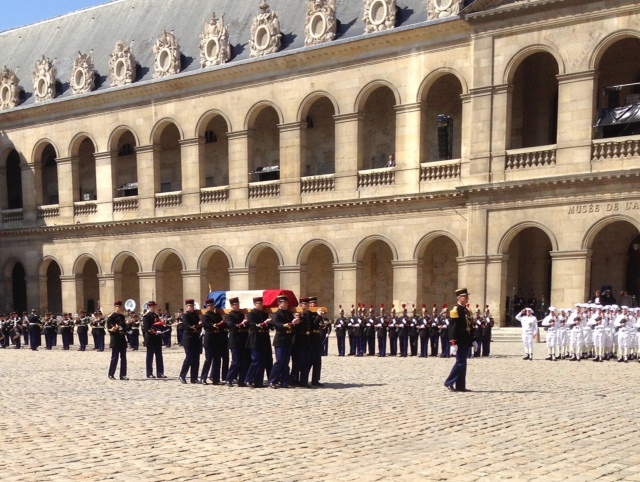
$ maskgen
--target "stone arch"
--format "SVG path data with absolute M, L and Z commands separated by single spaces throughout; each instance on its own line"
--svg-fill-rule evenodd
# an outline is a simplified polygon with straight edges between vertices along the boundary
M 48 255 L 41 260 L 38 268 L 38 272 L 39 276 L 46 276 L 47 270 L 50 264 L 54 261 L 60 267 L 61 275 L 64 276 L 64 272 L 63 265 L 58 258 Z
M 251 129 L 257 117 L 265 108 L 270 107 L 274 109 L 278 117 L 278 123 L 283 125 L 284 121 L 284 117 L 282 112 L 280 108 L 274 103 L 270 101 L 260 101 L 252 106 L 249 110 L 245 118 L 244 125 L 245 130 Z
M 94 137 L 90 133 L 82 132 L 75 135 L 71 141 L 68 148 L 68 157 L 78 157 L 79 153 L 80 146 L 85 139 L 89 139 L 93 145 L 94 149 L 94 152 L 100 152 L 98 145 Z
M 138 133 L 131 127 L 127 125 L 120 125 L 113 130 L 109 136 L 107 145 L 109 151 L 117 151 L 118 147 L 117 145 L 121 137 L 128 132 L 132 135 L 135 141 L 136 146 L 140 146 L 140 139 Z
M 421 102 L 425 97 L 430 89 L 437 80 L 447 75 L 452 75 L 458 79 L 462 88 L 462 95 L 468 94 L 468 83 L 462 74 L 457 70 L 447 67 L 442 67 L 433 71 L 427 75 L 418 88 L 416 102 Z
M 395 98 L 395 106 L 402 105 L 401 101 L 401 97 L 399 92 L 395 85 L 388 81 L 384 80 L 376 80 L 369 83 L 361 89 L 356 98 L 354 109 L 355 112 L 362 112 L 367 101 L 371 94 L 380 88 L 385 87 L 391 90 Z
M 547 234 L 552 246 L 552 251 L 558 251 L 558 242 L 556 237 L 552 230 L 547 226 L 541 223 L 533 221 L 526 221 L 512 226 L 502 237 L 497 244 L 496 254 L 508 254 L 508 250 L 509 246 L 515 237 L 522 231 L 528 228 L 538 228 Z
M 212 291 L 229 291 L 231 282 L 229 271 L 234 267 L 232 257 L 225 248 L 215 245 L 206 248 L 201 254 L 197 263 L 197 268 L 201 275 L 201 293 L 205 295 Z
M 334 115 L 340 115 L 340 110 L 339 105 L 337 101 L 333 95 L 325 91 L 316 91 L 307 95 L 302 101 L 298 109 L 297 118 L 298 121 L 304 122 L 310 109 L 314 102 L 322 98 L 326 98 L 333 104 L 334 108 Z
M 31 161 L 35 178 L 36 194 L 36 203 L 38 206 L 43 205 L 54 205 L 59 203 L 59 183 L 57 169 L 57 161 L 60 157 L 58 147 L 50 140 L 46 138 L 38 141 L 33 149 Z
M 62 296 L 62 288 L 61 277 L 64 276 L 63 265 L 58 259 L 53 256 L 48 255 L 42 259 L 38 268 L 40 292 L 40 310 L 43 312 L 48 310 L 57 313 L 61 312 L 63 307 Z
M 4 296 L 4 304 L 7 310 L 14 310 L 20 313 L 27 310 L 27 305 L 28 299 L 26 282 L 27 272 L 26 265 L 23 261 L 16 257 L 10 257 L 5 261 L 4 268 L 4 279 L 2 284 L 4 288 L 0 296 Z
M 558 74 L 561 75 L 566 72 L 565 63 L 560 53 L 555 49 L 550 46 L 542 44 L 534 44 L 526 47 L 517 52 L 508 62 L 503 75 L 503 84 L 511 83 L 518 68 L 523 61 L 528 57 L 536 53 L 549 53 L 555 58 L 558 68 Z
M 14 268 L 16 264 L 20 264 L 24 267 L 27 267 L 26 266 L 25 262 L 20 259 L 20 258 L 13 256 L 6 259 L 4 264 L 4 268 L 3 270 L 5 279 L 6 278 L 10 278 L 11 276 L 12 271 Z
M 625 215 L 613 215 L 599 220 L 590 227 L 585 234 L 582 241 L 582 249 L 592 249 L 593 243 L 597 236 L 603 229 L 612 224 L 618 222 L 626 222 L 636 227 L 640 232 L 640 222 L 632 217 Z
M 81 274 L 87 261 L 90 259 L 94 261 L 98 269 L 98 275 L 104 274 L 103 273 L 100 262 L 94 255 L 87 253 L 83 253 L 77 257 L 75 262 L 73 266 L 72 273 L 75 275 Z
M 165 129 L 167 127 L 172 124 L 178 129 L 180 141 L 181 140 L 185 139 L 183 129 L 179 123 L 174 119 L 170 117 L 166 117 L 157 121 L 152 129 L 150 137 L 150 144 L 159 144 L 162 133 Z
M 221 117 L 224 121 L 226 123 L 228 132 L 233 132 L 233 129 L 231 121 L 227 114 L 217 109 L 213 109 L 204 113 L 199 119 L 196 125 L 196 129 L 194 133 L 194 137 L 199 138 L 204 137 L 207 126 L 210 121 L 216 117 Z
M 38 141 L 35 145 L 32 150 L 32 155 L 30 163 L 34 164 L 38 161 L 42 154 L 45 148 L 50 145 L 54 150 L 56 154 L 56 159 L 60 158 L 60 151 L 57 146 L 56 143 L 48 138 L 43 138 Z
M 380 235 L 371 235 L 360 242 L 355 248 L 353 258 L 353 262 L 361 262 L 365 253 L 367 248 L 372 244 L 377 241 L 381 241 L 387 244 L 391 250 L 393 259 L 396 262 L 399 258 L 398 252 L 394 243 L 388 238 L 384 236 Z
M 247 255 L 245 263 L 245 268 L 251 268 L 255 262 L 257 257 L 264 249 L 268 248 L 272 249 L 275 253 L 278 259 L 279 265 L 282 266 L 284 265 L 284 260 L 282 255 L 280 251 L 276 246 L 271 243 L 267 242 L 263 242 L 253 246 Z
M 338 254 L 333 245 L 329 242 L 323 239 L 315 239 L 310 241 L 309 241 L 303 245 L 298 254 L 297 261 L 297 265 L 302 265 L 306 263 L 309 255 L 314 248 L 319 245 L 324 245 L 329 249 L 332 254 L 333 258 L 333 263 L 340 263 Z
M 417 244 L 413 254 L 414 259 L 418 259 L 421 257 L 425 250 L 431 242 L 440 237 L 444 237 L 448 238 L 455 244 L 457 251 L 457 257 L 464 257 L 464 248 L 462 244 L 458 238 L 452 234 L 446 231 L 442 230 L 437 230 L 429 233 L 424 236 Z
M 139 272 L 143 271 L 142 263 L 137 255 L 130 251 L 124 251 L 117 254 L 114 258 L 111 267 L 111 273 L 117 273 L 121 271 L 123 263 L 125 262 L 127 258 L 132 258 L 136 262 Z
M 640 38 L 640 34 L 637 30 L 625 29 L 611 34 L 602 39 L 594 49 L 589 60 L 589 69 L 594 70 L 598 69 L 600 63 L 608 48 L 619 41 L 628 38 Z
M 182 270 L 186 270 L 186 263 L 184 257 L 180 252 L 173 248 L 166 248 L 158 253 L 154 259 L 152 266 L 152 271 L 158 271 L 162 266 L 165 261 L 170 254 L 175 254 L 180 261 L 182 266 Z
M 229 264 L 229 268 L 233 268 L 234 265 L 232 257 L 226 249 L 218 245 L 212 245 L 214 246 L 207 247 L 201 254 L 198 259 L 197 264 L 197 270 L 203 270 L 211 256 L 217 252 L 221 252 L 227 259 Z

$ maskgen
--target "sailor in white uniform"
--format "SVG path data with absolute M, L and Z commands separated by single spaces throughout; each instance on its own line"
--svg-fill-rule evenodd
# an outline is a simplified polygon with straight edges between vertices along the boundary
M 522 329 L 522 338 L 525 350 L 525 355 L 524 360 L 533 360 L 533 342 L 538 330 L 537 318 L 533 314 L 533 308 L 527 307 L 518 314 L 515 318 L 521 323 Z

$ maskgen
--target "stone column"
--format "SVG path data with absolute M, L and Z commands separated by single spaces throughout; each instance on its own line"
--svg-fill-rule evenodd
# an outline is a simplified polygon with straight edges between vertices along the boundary
M 147 302 L 152 300 L 156 301 L 157 290 L 156 289 L 156 271 L 151 271 L 149 272 L 139 272 L 138 274 L 140 294 L 140 308 Z
M 591 157 L 591 142 L 593 135 L 593 130 L 592 126 L 596 109 L 597 87 L 597 74 L 594 70 L 590 71 L 558 75 L 558 125 L 557 136 L 556 169 L 559 174 L 569 174 L 577 171 L 586 172 L 590 171 Z
M 476 304 L 483 306 L 486 300 L 486 273 L 487 257 L 484 255 L 476 255 L 474 256 L 468 256 L 464 258 L 458 258 L 459 272 L 459 286 L 455 288 L 467 288 L 470 294 L 470 305 L 475 309 Z
M 202 289 L 202 274 L 200 270 L 182 270 L 183 289 L 183 293 L 186 300 L 192 298 L 200 304 L 201 308 L 205 300 L 206 292 L 203 296 Z
M 27 299 L 27 308 L 29 312 L 33 309 L 39 310 L 40 308 L 40 276 L 35 276 L 29 277 L 28 275 L 26 279 Z
M 393 304 L 398 307 L 405 303 L 410 307 L 413 304 L 417 303 L 417 294 L 418 266 L 419 262 L 415 259 L 409 260 L 399 260 L 391 262 L 393 270 Z
M 230 187 L 229 198 L 229 206 L 230 210 L 241 209 L 248 207 L 248 195 L 249 165 L 248 156 L 249 130 L 228 133 L 228 151 L 229 173 L 229 183 Z
M 280 156 L 280 196 L 282 204 L 300 204 L 301 176 L 301 130 L 304 124 L 298 121 L 293 123 L 278 125 L 279 132 Z
M 416 103 L 395 106 L 396 116 L 396 148 L 395 157 L 396 161 L 395 182 L 397 186 L 406 186 L 403 191 L 415 192 L 418 188 L 420 177 L 420 169 L 421 151 L 420 140 L 419 127 L 421 123 L 421 112 L 424 105 L 420 102 Z
M 588 281 L 590 278 L 590 263 L 592 254 L 590 250 L 575 250 L 573 251 L 554 251 L 550 252 L 552 264 L 551 296 L 549 301 L 550 305 L 558 306 L 562 307 L 567 306 L 572 306 L 577 301 L 582 301 L 589 298 Z
M 180 141 L 181 151 L 182 190 L 182 205 L 190 212 L 199 212 L 200 208 L 200 189 L 201 185 L 200 172 L 200 150 L 203 149 L 205 141 L 203 138 L 195 138 L 191 139 L 185 139 Z
M 491 153 L 492 157 L 490 175 L 486 182 L 499 182 L 505 180 L 506 149 L 510 148 L 512 103 L 513 86 L 509 84 L 503 84 L 495 86 L 493 94 L 493 108 L 491 142 Z M 477 125 L 474 119 L 474 131 Z
M 62 294 L 63 312 L 73 313 L 78 311 L 78 282 L 79 278 L 75 275 L 70 275 L 66 276 L 60 276 Z
M 506 326 L 506 315 L 507 315 L 505 302 L 508 295 L 506 283 L 507 279 L 507 267 L 508 255 L 499 254 L 487 256 L 486 283 L 486 292 L 484 304 L 489 306 L 495 322 L 497 326 Z
M 47 276 L 39 276 L 38 279 L 39 293 L 39 297 L 38 304 L 34 306 L 38 311 L 39 314 L 42 315 L 49 310 L 48 303 L 48 293 L 47 284 L 48 280 Z
M 154 164 L 154 157 L 158 149 L 151 144 L 146 146 L 139 146 L 135 148 L 137 163 L 138 195 L 138 213 L 140 217 L 145 218 L 153 217 L 155 213 L 155 193 L 159 188 L 159 175 L 156 175 Z
M 59 202 L 59 211 L 60 221 L 64 224 L 70 224 L 73 222 L 74 212 L 74 184 L 72 168 L 72 158 L 61 158 L 56 160 L 56 165 L 58 178 Z
M 300 296 L 304 296 L 301 290 L 301 267 L 298 265 L 293 265 L 291 266 L 279 266 L 280 278 L 280 286 L 284 288 L 292 291 Z
M 115 282 L 113 274 L 104 274 L 98 275 L 99 285 L 99 293 L 100 299 L 98 300 L 98 304 L 101 310 L 110 309 L 115 301 Z M 127 300 L 118 300 L 124 302 Z
M 96 195 L 98 206 L 98 219 L 101 221 L 108 221 L 113 219 L 113 195 L 114 189 L 112 171 L 112 152 L 94 153 L 96 168 L 96 178 L 98 181 L 96 185 Z
M 20 165 L 21 172 L 22 190 L 23 221 L 27 222 L 30 221 L 35 221 L 37 218 L 36 193 L 35 173 L 33 165 L 27 163 L 23 160 Z
M 4 164 L 0 165 L 0 210 L 8 208 L 8 198 L 6 176 L 6 160 Z M 0 217 L 0 223 L 2 222 L 1 215 Z
M 470 90 L 469 95 L 471 102 L 471 124 L 473 127 L 468 134 L 469 144 L 469 179 L 468 183 L 488 183 L 491 178 L 490 174 L 494 168 L 499 171 L 499 167 L 493 167 L 491 163 L 492 151 L 500 156 L 500 148 L 492 148 L 492 140 L 493 133 L 498 132 L 499 128 L 493 126 L 494 120 L 492 88 L 488 86 Z M 504 136 L 504 129 L 499 135 Z M 502 165 L 502 172 L 504 169 L 504 162 Z M 501 147 L 504 149 L 503 142 Z
M 230 268 L 228 271 L 229 273 L 230 291 L 243 291 L 249 289 L 250 268 Z
M 359 113 L 353 113 L 334 116 L 335 126 L 335 168 L 335 185 L 335 190 L 337 195 L 341 197 L 348 198 L 356 197 L 358 186 L 358 175 L 359 157 L 361 152 L 360 127 L 363 115 Z
M 340 304 L 348 308 L 353 304 L 358 304 L 356 287 L 358 267 L 358 263 L 333 263 L 334 279 L 334 303 L 333 312 L 336 313 Z M 345 307 L 345 312 L 348 311 Z

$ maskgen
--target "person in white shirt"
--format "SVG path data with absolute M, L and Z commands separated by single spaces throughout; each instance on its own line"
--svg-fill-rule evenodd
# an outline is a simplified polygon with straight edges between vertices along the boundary
M 521 323 L 522 329 L 522 338 L 525 350 L 525 356 L 522 360 L 533 360 L 533 342 L 538 330 L 537 318 L 533 314 L 533 310 L 531 307 L 527 307 L 518 314 L 515 318 Z
M 558 344 L 558 322 L 557 311 L 555 307 L 549 307 L 549 314 L 542 320 L 542 326 L 545 327 L 547 333 L 546 338 L 546 342 L 548 353 L 546 360 L 552 361 L 556 361 L 556 351 Z

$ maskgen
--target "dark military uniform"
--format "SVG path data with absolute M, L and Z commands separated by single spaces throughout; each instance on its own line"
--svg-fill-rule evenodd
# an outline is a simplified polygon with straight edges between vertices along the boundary
M 180 377 L 181 382 L 186 384 L 186 379 L 187 373 L 190 373 L 190 382 L 194 384 L 199 383 L 199 363 L 201 348 L 200 329 L 201 327 L 199 315 L 194 311 L 186 311 L 183 316 L 183 337 L 182 341 L 185 352 L 185 358 L 181 368 Z
M 42 327 L 40 318 L 35 312 L 31 312 L 33 313 L 28 317 L 28 326 L 30 342 L 30 346 L 31 350 L 36 351 L 41 345 L 41 327 Z
M 80 317 L 75 321 L 79 344 L 79 351 L 85 351 L 88 344 L 88 340 L 89 320 L 82 312 Z
M 162 348 L 162 336 L 163 329 L 159 330 L 153 325 L 161 321 L 159 315 L 149 310 L 144 316 L 142 325 L 145 340 L 146 352 L 146 374 L 147 378 L 153 378 L 153 361 L 155 356 L 156 366 L 156 373 L 159 378 L 164 378 L 164 366 Z
M 334 321 L 334 329 L 337 342 L 338 356 L 345 356 L 346 347 L 345 346 L 348 321 L 341 312 L 341 316 Z
M 267 356 L 271 357 L 271 350 L 269 332 L 269 328 L 266 322 L 268 315 L 262 311 L 255 308 L 247 314 L 248 326 L 247 348 L 251 356 L 251 363 L 244 379 L 245 384 L 251 385 L 255 387 L 262 387 L 264 378 L 265 364 Z
M 126 321 L 124 315 L 113 312 L 107 319 L 106 324 L 110 334 L 110 342 L 109 347 L 111 350 L 111 360 L 109 370 L 109 378 L 115 379 L 115 373 L 118 363 L 118 358 L 120 358 L 120 370 L 119 375 L 121 380 L 127 380 L 127 360 L 126 355 L 127 347 L 127 343 L 125 335 L 126 327 Z
M 457 346 L 456 361 L 448 377 L 445 382 L 445 386 L 451 390 L 460 391 L 466 391 L 466 382 L 467 360 L 471 343 L 471 337 L 472 321 L 471 316 L 467 308 L 462 304 L 458 303 L 450 312 L 449 321 L 449 339 Z M 466 288 L 456 291 L 459 301 L 461 296 L 468 296 Z
M 227 327 L 229 331 L 228 340 L 228 347 L 231 352 L 232 359 L 228 372 L 226 380 L 228 386 L 232 386 L 234 381 L 238 379 L 238 386 L 245 386 L 244 380 L 247 372 L 250 360 L 250 356 L 246 347 L 248 335 L 244 313 L 240 311 L 231 311 L 226 317 Z
M 272 317 L 272 322 L 275 328 L 275 334 L 273 344 L 275 349 L 276 361 L 272 369 L 269 383 L 271 388 L 275 388 L 278 383 L 284 388 L 289 387 L 289 364 L 293 339 L 293 314 L 280 308 Z
M 215 385 L 220 384 L 221 355 L 218 349 L 220 333 L 223 329 L 222 327 L 226 324 L 221 315 L 214 311 L 207 311 L 202 317 L 203 331 L 204 329 L 203 345 L 205 356 L 205 361 L 200 375 L 200 379 L 203 384 L 207 383 L 207 378 L 210 378 Z M 224 350 L 228 353 L 228 349 L 225 342 Z

